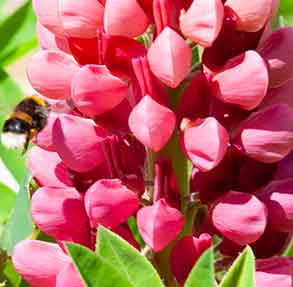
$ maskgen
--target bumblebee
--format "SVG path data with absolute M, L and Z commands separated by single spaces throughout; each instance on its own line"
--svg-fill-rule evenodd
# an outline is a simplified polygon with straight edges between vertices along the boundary
M 43 99 L 37 96 L 31 96 L 22 100 L 14 109 L 8 116 L 8 117 L 4 123 L 3 129 L 1 137 L 2 144 L 8 148 L 16 148 L 23 147 L 23 152 L 25 152 L 31 139 L 46 126 L 50 110 L 49 104 Z

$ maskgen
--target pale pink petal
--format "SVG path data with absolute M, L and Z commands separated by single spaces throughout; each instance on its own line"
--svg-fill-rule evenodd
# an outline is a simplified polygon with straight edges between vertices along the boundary
M 261 103 L 261 107 L 264 107 L 276 104 L 281 104 L 283 103 L 288 105 L 293 108 L 293 99 L 292 95 L 293 87 L 293 78 L 290 79 L 290 80 L 281 86 L 276 88 L 270 89 L 265 97 L 263 102 Z
M 190 39 L 195 42 L 204 47 L 210 47 L 213 43 L 217 37 L 221 29 L 224 17 L 224 10 L 223 5 L 221 0 L 194 0 L 187 12 L 181 16 L 180 23 L 180 27 L 183 34 Z
M 114 179 L 104 179 L 98 181 L 88 189 L 86 193 L 85 200 L 85 204 L 87 213 L 90 219 L 91 225 L 94 229 L 100 224 L 110 228 L 114 228 L 127 220 L 129 216 L 133 215 L 139 208 L 139 202 L 137 194 L 130 190 L 125 186 L 124 186 L 120 180 Z
M 51 152 L 47 151 L 35 146 L 30 151 L 28 157 L 28 167 L 34 179 L 35 179 L 39 186 L 50 186 L 63 187 L 74 186 L 69 176 L 69 173 L 67 168 L 60 158 L 56 152 Z
M 103 21 L 104 7 L 99 1 L 95 0 L 71 1 L 73 0 L 60 0 L 59 8 L 60 6 L 60 18 L 63 26 L 64 32 L 67 36 L 71 37 L 84 38 L 95 38 L 97 29 L 103 27 Z
M 228 147 L 229 141 L 229 137 L 228 133 L 224 127 L 213 117 L 210 117 L 205 119 L 200 119 L 193 122 L 189 122 L 190 127 L 187 127 L 183 132 L 181 140 L 181 144 L 185 152 L 188 157 L 197 168 L 201 171 L 206 172 L 213 169 L 221 162 L 224 157 Z
M 266 64 L 257 52 L 250 50 L 228 61 L 221 71 L 216 75 L 214 77 L 212 81 L 212 95 L 224 102 L 238 105 L 242 108 L 249 110 L 253 109 L 259 105 L 265 96 L 268 88 L 269 80 Z
M 39 21 L 46 28 L 57 36 L 62 37 L 64 36 L 64 33 L 61 21 L 59 15 L 59 0 L 33 0 L 33 6 Z
M 176 122 L 176 118 L 174 113 L 169 109 L 161 105 L 155 101 L 149 96 L 147 95 L 135 106 L 130 115 L 129 120 L 129 125 L 130 129 L 138 140 L 146 146 L 151 149 L 157 152 L 163 148 L 168 141 L 172 135 Z
M 115 76 L 108 70 L 106 66 L 91 65 L 87 65 L 82 67 L 74 77 L 72 83 L 72 99 L 77 109 L 88 116 L 96 116 L 102 114 L 111 110 L 117 106 L 127 97 L 128 91 L 128 84 L 119 78 Z
M 34 89 L 41 94 L 46 97 L 54 99 L 65 99 L 70 97 L 71 93 L 70 85 L 73 75 L 77 72 L 79 68 L 77 64 L 72 57 L 67 54 L 60 51 L 41 51 L 33 56 L 28 66 L 27 71 L 28 77 L 31 84 Z
M 256 271 L 255 275 L 256 281 L 256 287 L 293 287 L 293 266 L 292 259 L 283 257 L 273 257 L 275 258 L 264 259 L 260 259 L 256 260 Z
M 36 29 L 40 47 L 45 50 L 62 50 L 63 52 L 70 53 L 70 52 L 67 40 L 64 38 L 57 37 L 50 31 L 48 29 L 38 22 L 37 21 L 37 25 Z
M 148 19 L 146 15 L 136 0 L 128 0 L 126 6 L 126 3 L 120 0 L 107 0 L 105 7 L 104 22 L 104 26 L 106 33 L 113 35 L 117 35 L 131 37 L 139 36 L 140 34 L 144 33 L 148 25 Z
M 31 203 L 31 214 L 34 221 L 41 230 L 61 241 L 70 241 L 89 246 L 89 237 L 90 233 L 88 221 L 84 206 L 83 197 L 74 188 L 64 187 L 41 187 L 33 195 Z
M 137 222 L 139 231 L 146 244 L 152 248 L 156 252 L 160 251 L 163 249 L 177 237 L 183 227 L 184 222 L 184 218 L 180 212 L 176 209 L 169 206 L 163 198 L 152 205 L 153 206 L 144 207 L 140 209 L 137 215 Z
M 57 119 L 53 127 L 53 143 L 56 151 L 67 166 L 71 169 L 80 172 L 86 172 L 96 167 L 104 161 L 104 155 L 102 147 L 104 141 L 106 137 L 105 131 L 101 127 L 96 125 L 92 120 L 70 115 L 63 114 Z
M 240 245 L 244 245 L 252 243 L 259 239 L 264 232 L 267 222 L 267 210 L 265 205 L 254 196 L 250 194 L 240 192 L 230 191 L 219 199 L 212 211 L 211 216 L 213 224 L 223 236 Z
M 275 230 L 283 232 L 293 232 L 293 179 L 283 179 L 285 180 L 273 181 L 265 187 L 260 195 L 260 199 L 265 203 L 268 209 L 268 222 L 270 226 Z
M 241 0 L 227 0 L 225 3 L 226 6 L 230 7 L 237 17 L 237 26 L 238 30 L 246 32 L 255 32 L 259 30 L 264 27 L 270 16 L 272 11 L 272 0 L 245 1 Z
M 287 105 L 283 104 L 270 106 L 253 114 L 241 124 L 236 134 L 235 141 L 234 139 L 235 144 L 242 148 L 245 153 L 250 157 L 256 160 L 267 163 L 272 163 L 280 161 L 283 158 L 293 149 L 293 128 L 292 124 L 293 120 L 293 109 Z
M 283 85 L 287 81 L 293 76 L 293 49 L 292 45 L 293 37 L 293 27 L 288 27 L 279 29 L 273 33 L 271 35 L 258 49 L 259 53 L 264 59 L 267 63 L 269 71 L 270 81 L 270 87 L 277 87 Z
M 69 257 L 65 255 L 61 248 L 56 244 L 49 243 L 35 240 L 26 240 L 17 244 L 13 252 L 12 258 L 13 264 L 17 272 L 33 287 L 55 287 L 58 274 L 70 261 Z
M 171 260 L 171 269 L 178 283 L 183 287 L 184 283 L 193 267 L 198 259 L 206 249 L 212 246 L 212 238 L 208 233 L 204 233 L 197 237 L 189 236 L 185 236 L 178 242 L 176 244 L 172 250 L 170 258 Z
M 188 72 L 191 65 L 192 59 L 192 51 L 190 47 L 186 44 L 184 40 L 177 32 L 167 26 L 159 35 L 151 46 L 148 52 L 147 57 L 152 71 L 157 78 L 167 85 L 173 88 L 177 87 L 186 76 Z
M 57 278 L 57 280 L 56 287 L 85 287 L 86 285 L 84 284 L 80 275 L 76 269 L 73 263 L 68 263 L 59 274 Z
M 43 130 L 40 131 L 33 139 L 33 143 L 44 149 L 48 151 L 55 151 L 54 148 L 52 140 L 52 133 L 53 125 L 58 116 L 57 113 L 51 112 L 50 112 L 46 125 Z

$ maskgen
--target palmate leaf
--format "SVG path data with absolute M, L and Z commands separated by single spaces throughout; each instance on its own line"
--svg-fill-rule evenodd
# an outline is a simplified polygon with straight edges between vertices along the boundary
M 214 263 L 213 248 L 208 248 L 210 249 L 206 250 L 198 260 L 196 264 L 190 273 L 188 277 L 184 286 L 185 287 L 214 287 L 215 285 L 215 278 Z
M 31 1 L 26 1 L 25 4 L 15 11 L 14 13 L 3 20 L 0 25 L 0 63 L 1 67 L 9 64 L 15 61 L 22 56 L 31 50 L 36 48 L 38 44 L 35 32 L 36 22 L 36 17 L 32 8 Z
M 5 287 L 28 287 L 28 285 L 21 277 L 16 271 L 11 261 L 12 260 L 7 259 L 0 267 L 0 282 L 5 282 Z
M 0 224 L 7 222 L 12 212 L 13 208 L 15 204 L 16 197 L 16 193 L 4 184 L 0 183 Z
M 274 26 L 279 27 L 288 26 L 292 26 L 293 24 L 293 1 L 291 0 L 281 0 L 280 3 L 280 4 L 277 17 L 274 20 Z
M 107 262 L 115 266 L 116 270 L 125 277 L 132 283 L 132 286 L 139 287 L 143 286 L 162 287 L 164 286 L 161 281 L 159 276 L 149 261 L 143 256 L 133 247 L 125 241 L 115 234 L 108 230 L 100 226 L 98 233 L 96 250 L 97 254 L 104 258 Z
M 245 248 L 245 249 L 237 258 L 223 279 L 219 287 L 255 287 L 255 260 L 254 255 L 252 250 L 249 246 Z

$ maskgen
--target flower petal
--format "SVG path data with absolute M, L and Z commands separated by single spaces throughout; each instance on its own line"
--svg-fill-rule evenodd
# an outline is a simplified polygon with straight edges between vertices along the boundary
M 110 228 L 114 228 L 127 220 L 129 216 L 133 215 L 137 211 L 139 207 L 139 202 L 137 194 L 133 192 L 123 185 L 120 180 L 105 179 L 98 181 L 88 189 L 85 198 L 85 204 L 87 213 L 90 219 L 91 225 L 93 228 L 97 228 L 99 224 L 103 225 Z
M 221 29 L 224 17 L 224 10 L 223 5 L 221 0 L 194 0 L 187 12 L 181 16 L 180 23 L 180 27 L 183 34 L 190 39 L 196 43 L 204 47 L 210 47 L 218 36 Z
M 107 33 L 113 35 L 117 35 L 129 37 L 134 37 L 144 33 L 148 25 L 148 19 L 146 15 L 136 0 L 128 0 L 126 6 L 125 2 L 118 0 L 107 0 L 105 5 L 104 24 L 104 28 Z
M 74 186 L 69 176 L 69 173 L 67 168 L 60 158 L 57 153 L 53 152 L 46 151 L 40 148 L 35 146 L 30 150 L 28 158 L 28 166 L 34 179 L 35 179 L 39 186 L 48 186 L 65 187 Z
M 161 199 L 153 204 L 152 206 L 144 207 L 140 209 L 137 215 L 137 222 L 139 231 L 142 237 L 147 244 L 149 246 L 156 252 L 160 251 L 163 249 L 177 237 L 183 227 L 184 222 L 184 218 L 182 215 L 177 209 L 169 207 L 165 200 Z
M 185 129 L 181 138 L 181 145 L 185 152 L 188 157 L 197 168 L 201 171 L 206 172 L 211 170 L 217 166 L 222 160 L 227 150 L 229 142 L 229 136 L 225 128 L 213 117 L 210 117 L 205 119 L 200 119 L 193 122 L 189 121 L 190 126 Z
M 75 116 L 62 114 L 55 122 L 53 128 L 53 142 L 55 149 L 68 168 L 80 172 L 86 172 L 98 166 L 104 159 L 104 155 L 102 145 L 106 137 L 105 131 L 101 127 L 96 125 L 92 120 L 82 118 Z
M 293 76 L 293 49 L 291 44 L 293 40 L 293 27 L 285 27 L 287 28 L 282 28 L 272 33 L 270 37 L 266 40 L 264 42 L 258 50 L 260 54 L 264 59 L 267 63 L 269 71 L 270 81 L 270 87 L 277 87 L 283 85 L 287 81 Z
M 172 135 L 176 122 L 176 118 L 174 113 L 169 109 L 159 104 L 147 95 L 135 106 L 130 115 L 129 120 L 129 125 L 130 129 L 138 140 L 146 146 L 151 149 L 157 152 L 163 148 L 168 141 Z
M 267 210 L 265 205 L 254 196 L 250 194 L 240 192 L 230 191 L 219 199 L 217 203 L 214 207 L 211 214 L 213 224 L 220 232 L 225 237 L 240 245 L 244 245 L 252 243 L 259 239 L 264 232 L 267 222 Z
M 166 27 L 159 35 L 151 46 L 148 52 L 147 57 L 152 71 L 157 78 L 170 87 L 174 88 L 178 86 L 187 74 L 191 65 L 192 59 L 192 52 L 191 48 L 187 45 L 182 37 L 176 32 L 172 28 Z
M 193 267 L 198 259 L 206 249 L 208 249 L 212 244 L 212 238 L 208 233 L 203 233 L 198 237 L 188 236 L 184 236 L 174 247 L 171 252 L 171 268 L 174 275 L 178 283 L 183 287 L 184 283 Z
M 293 128 L 291 123 L 293 122 L 293 108 L 283 104 L 280 105 L 275 105 L 268 107 L 253 114 L 239 126 L 234 143 L 243 149 L 244 152 L 250 157 L 258 161 L 266 163 L 272 163 L 280 161 L 283 158 L 293 149 Z
M 90 233 L 87 216 L 85 211 L 83 198 L 74 188 L 62 187 L 43 187 L 34 192 L 31 203 L 31 214 L 34 221 L 41 230 L 61 241 L 70 241 L 89 246 L 89 237 Z
M 65 255 L 61 248 L 56 244 L 49 243 L 41 241 L 33 240 L 26 240 L 17 244 L 13 252 L 12 258 L 13 264 L 17 272 L 32 286 L 55 287 L 56 281 L 58 274 L 70 261 L 69 257 Z
M 227 0 L 224 5 L 230 7 L 237 17 L 237 28 L 241 31 L 250 32 L 254 32 L 258 31 L 263 28 L 271 15 L 272 9 L 272 0 L 259 0 L 254 2 L 250 1 L 236 0 Z
M 64 36 L 64 33 L 61 21 L 59 15 L 59 0 L 33 0 L 33 6 L 39 21 L 46 28 L 57 36 L 62 37 Z
M 212 95 L 224 102 L 235 104 L 247 110 L 251 110 L 258 106 L 266 95 L 269 81 L 267 68 L 265 63 L 258 53 L 251 50 L 234 58 L 230 59 L 220 72 L 213 77 L 212 84 Z
M 86 286 L 83 282 L 80 275 L 76 269 L 73 263 L 68 263 L 59 274 L 57 278 L 57 280 L 56 287 L 84 287 Z
M 96 0 L 77 1 L 67 0 L 60 0 L 59 8 L 60 18 L 63 26 L 64 32 L 67 36 L 71 37 L 84 38 L 95 38 L 97 29 L 103 27 L 103 20 L 104 8 L 102 4 Z
M 88 116 L 96 116 L 102 114 L 111 110 L 121 103 L 123 99 L 127 97 L 128 89 L 127 83 L 110 73 L 106 66 L 91 65 L 87 65 L 82 67 L 74 77 L 72 83 L 72 99 L 76 107 L 83 113 Z
M 293 266 L 291 258 L 279 257 L 273 257 L 275 258 L 264 259 L 256 261 L 256 272 L 255 276 L 256 282 L 256 287 L 280 286 L 285 287 L 291 287 L 293 284 Z
M 65 99 L 70 97 L 71 93 L 70 86 L 73 75 L 77 72 L 79 67 L 72 57 L 60 51 L 40 51 L 32 57 L 32 59 L 28 66 L 27 71 L 28 77 L 31 84 L 35 90 L 44 96 L 49 98 L 56 99 Z
M 293 232 L 293 179 L 285 179 L 285 180 L 273 181 L 264 188 L 260 196 L 261 200 L 265 203 L 268 209 L 268 215 L 269 225 L 275 230 L 283 232 Z

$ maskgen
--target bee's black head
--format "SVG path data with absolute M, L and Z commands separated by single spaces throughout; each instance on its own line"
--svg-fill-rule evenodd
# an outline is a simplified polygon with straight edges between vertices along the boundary
M 15 118 L 9 118 L 11 119 L 6 120 L 3 127 L 3 131 L 4 133 L 7 132 L 18 134 L 26 134 L 30 132 L 31 126 L 26 122 L 22 120 Z

